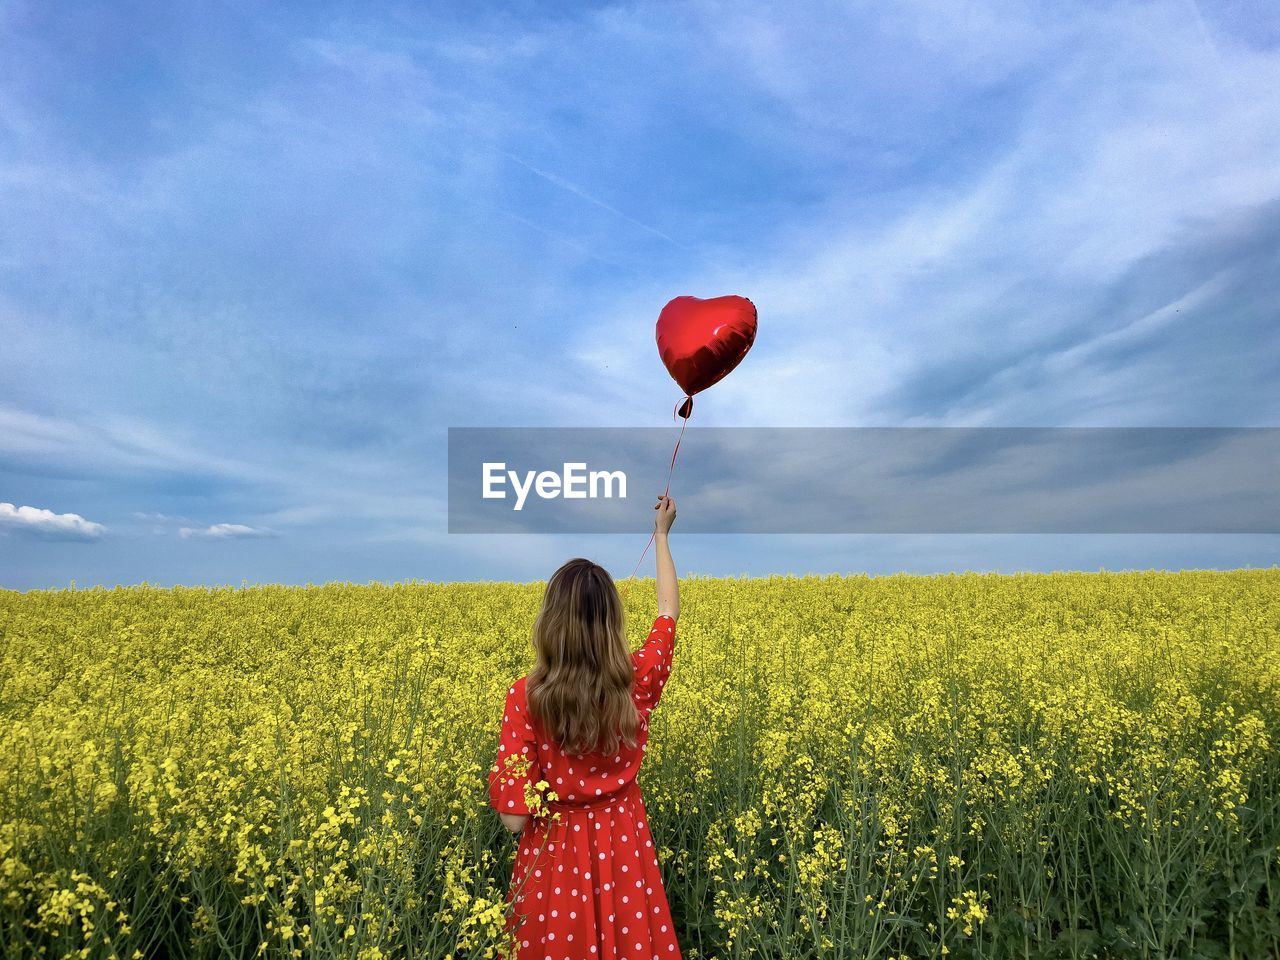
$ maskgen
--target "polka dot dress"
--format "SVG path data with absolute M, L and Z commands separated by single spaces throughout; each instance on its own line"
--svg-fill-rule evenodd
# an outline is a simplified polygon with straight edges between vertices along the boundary
M 564 754 L 529 722 L 524 676 L 508 689 L 497 761 L 489 773 L 489 801 L 500 813 L 528 814 L 524 786 L 544 778 L 561 799 L 551 807 L 562 815 L 559 823 L 531 817 L 520 834 L 507 905 L 515 904 L 507 925 L 515 943 L 517 960 L 675 960 L 681 959 L 643 799 L 635 779 L 647 746 L 649 718 L 670 674 L 673 657 L 675 620 L 659 615 L 643 648 L 632 654 L 635 670 L 634 696 L 641 719 L 635 749 L 621 748 L 616 754 Z M 503 774 L 507 755 L 519 754 L 532 760 L 525 776 Z

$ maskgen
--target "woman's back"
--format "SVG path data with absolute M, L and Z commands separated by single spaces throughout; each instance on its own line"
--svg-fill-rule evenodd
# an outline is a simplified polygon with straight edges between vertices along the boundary
M 633 697 L 641 720 L 634 748 L 621 744 L 613 754 L 563 752 L 529 715 L 525 676 L 513 682 L 508 691 L 497 761 L 489 774 L 490 802 L 499 812 L 511 814 L 555 814 L 559 819 L 534 815 L 522 830 L 512 876 L 511 923 L 519 956 L 571 960 L 596 956 L 676 959 L 680 956 L 643 799 L 635 779 L 647 748 L 650 718 L 671 673 L 675 642 L 675 619 L 664 614 L 656 619 L 643 647 L 632 654 L 635 671 Z M 539 784 L 557 798 L 541 806 Z
M 517 679 L 509 689 L 503 736 L 498 758 L 499 765 L 511 751 L 521 753 L 531 742 L 535 749 L 521 755 L 530 756 L 541 775 L 559 799 L 551 807 L 560 809 L 590 804 L 596 807 L 612 796 L 620 796 L 635 779 L 647 747 L 649 718 L 660 697 L 671 670 L 675 639 L 675 622 L 670 616 L 659 616 L 654 622 L 646 644 L 632 654 L 635 672 L 634 698 L 640 717 L 640 725 L 634 748 L 621 743 L 613 754 L 598 753 L 565 754 L 530 716 L 526 693 L 527 676 Z M 509 791 L 498 798 L 497 809 L 515 812 L 519 805 Z

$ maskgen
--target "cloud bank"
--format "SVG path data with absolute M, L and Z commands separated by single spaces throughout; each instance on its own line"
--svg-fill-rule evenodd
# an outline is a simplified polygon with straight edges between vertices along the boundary
M 0 502 L 0 528 L 7 528 L 34 533 L 54 539 L 92 540 L 102 537 L 106 529 L 103 525 L 90 521 L 75 513 L 56 513 L 51 510 L 29 506 L 20 506 L 7 502 Z

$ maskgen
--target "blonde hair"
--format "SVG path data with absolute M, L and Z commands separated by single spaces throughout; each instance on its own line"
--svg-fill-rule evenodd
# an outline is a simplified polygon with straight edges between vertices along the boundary
M 599 565 L 579 557 L 563 564 L 550 578 L 533 629 L 533 644 L 538 660 L 526 678 L 526 694 L 530 715 L 564 752 L 577 755 L 592 752 L 615 753 L 621 742 L 634 749 L 640 718 L 633 699 L 634 667 L 625 633 L 625 619 L 620 596 L 610 574 Z

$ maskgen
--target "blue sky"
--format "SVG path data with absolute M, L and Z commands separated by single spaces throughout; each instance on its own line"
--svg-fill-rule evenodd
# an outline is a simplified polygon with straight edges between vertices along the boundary
M 1280 8 L 1267 2 L 770 4 L 481 5 L 49 3 L 0 1 L 0 586 L 539 578 L 576 553 L 629 573 L 644 537 L 449 536 L 445 531 L 445 431 L 448 426 L 663 426 L 679 394 L 656 357 L 652 322 L 673 295 L 746 294 L 761 311 L 758 343 L 736 373 L 699 399 L 694 425 L 1274 426 L 1280 415 Z M 724 536 L 676 541 L 679 568 L 705 574 L 1247 566 L 1275 564 L 1280 537 Z

